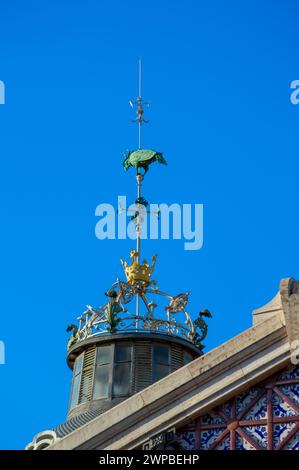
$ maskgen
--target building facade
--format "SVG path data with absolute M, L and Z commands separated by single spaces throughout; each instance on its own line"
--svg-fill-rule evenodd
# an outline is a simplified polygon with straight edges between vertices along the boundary
M 53 430 L 39 433 L 27 447 L 28 449 L 45 448 L 49 450 L 82 449 L 104 449 L 108 450 L 133 449 L 261 450 L 299 450 L 299 361 L 298 347 L 299 327 L 299 282 L 290 278 L 282 280 L 279 291 L 273 300 L 263 307 L 253 312 L 253 326 L 215 349 L 205 354 L 198 354 L 176 370 L 168 369 L 168 374 L 139 391 L 134 389 L 133 394 L 106 410 L 98 412 L 90 410 L 80 414 L 68 420 Z

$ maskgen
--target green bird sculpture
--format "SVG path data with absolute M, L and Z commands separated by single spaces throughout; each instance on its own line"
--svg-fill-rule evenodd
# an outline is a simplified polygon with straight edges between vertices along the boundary
M 138 149 L 140 150 L 129 151 L 125 154 L 125 158 L 123 162 L 124 169 L 127 170 L 131 167 L 137 168 L 137 174 L 141 168 L 144 171 L 142 175 L 143 176 L 146 174 L 151 164 L 156 161 L 162 164 L 167 165 L 167 163 L 163 156 L 162 152 L 157 152 L 153 150 L 147 149 Z

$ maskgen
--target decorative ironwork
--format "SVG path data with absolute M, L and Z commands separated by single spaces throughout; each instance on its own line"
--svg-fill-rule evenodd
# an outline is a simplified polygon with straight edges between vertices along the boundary
M 262 384 L 252 388 L 214 409 L 183 429 L 177 431 L 177 438 L 183 449 L 199 450 L 299 450 L 299 366 L 291 368 L 273 376 Z
M 173 296 L 160 290 L 154 281 L 148 281 L 153 269 L 145 261 L 142 268 L 137 264 L 132 264 L 132 271 L 124 265 L 127 276 L 127 281 L 117 280 L 106 294 L 110 300 L 102 306 L 97 308 L 87 305 L 87 309 L 78 319 L 78 327 L 70 324 L 67 331 L 72 331 L 72 335 L 68 343 L 68 348 L 76 343 L 92 336 L 128 332 L 141 332 L 162 333 L 182 337 L 192 342 L 201 349 L 203 348 L 202 341 L 207 333 L 207 326 L 202 316 L 211 317 L 210 311 L 204 310 L 200 312 L 194 323 L 186 309 L 189 293 Z M 129 306 L 138 295 L 142 301 L 143 311 L 136 315 L 134 308 L 130 311 Z M 156 313 L 158 305 L 155 301 L 158 297 L 164 301 L 164 307 L 160 306 L 159 317 Z M 146 267 L 146 274 L 143 268 Z

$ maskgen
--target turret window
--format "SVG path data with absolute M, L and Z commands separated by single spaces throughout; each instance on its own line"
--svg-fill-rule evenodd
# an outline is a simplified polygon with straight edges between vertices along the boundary
M 184 365 L 185 365 L 192 361 L 193 360 L 193 356 L 189 353 L 186 351 L 184 351 Z
M 95 373 L 94 381 L 93 398 L 96 399 L 107 398 L 109 395 L 111 381 L 110 374 L 112 364 L 113 352 L 113 345 L 108 345 L 97 348 L 96 366 Z
M 113 397 L 125 396 L 131 393 L 132 373 L 132 348 L 130 344 L 117 344 L 115 347 L 114 371 L 113 384 L 113 388 L 112 393 Z
M 154 345 L 153 346 L 153 381 L 157 381 L 169 374 L 170 370 L 169 371 L 170 366 L 169 349 L 169 347 L 161 344 L 156 344 Z
M 83 359 L 84 353 L 82 353 L 76 360 L 74 368 L 73 377 L 72 390 L 71 394 L 70 409 L 73 409 L 78 403 L 80 386 L 82 373 Z

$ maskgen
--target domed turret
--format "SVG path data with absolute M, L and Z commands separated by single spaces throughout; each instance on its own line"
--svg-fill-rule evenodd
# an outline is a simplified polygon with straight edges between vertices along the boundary
M 153 257 L 152 267 L 144 260 L 141 266 L 136 260 L 136 250 L 131 250 L 132 263 L 129 267 L 126 262 L 122 262 L 125 271 L 126 281 L 117 281 L 106 294 L 110 300 L 97 309 L 90 306 L 78 320 L 78 327 L 71 325 L 73 333 L 70 339 L 67 360 L 69 367 L 74 371 L 69 406 L 68 419 L 88 411 L 103 412 L 135 393 L 167 375 L 202 354 L 201 340 L 205 337 L 207 330 L 203 317 L 208 315 L 207 311 L 201 312 L 197 320 L 193 322 L 186 309 L 189 293 L 173 296 L 160 291 L 155 280 L 150 280 L 157 257 Z M 136 312 L 136 298 L 142 299 L 142 304 Z

